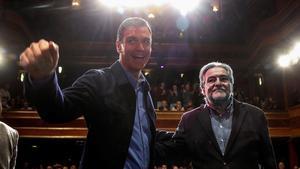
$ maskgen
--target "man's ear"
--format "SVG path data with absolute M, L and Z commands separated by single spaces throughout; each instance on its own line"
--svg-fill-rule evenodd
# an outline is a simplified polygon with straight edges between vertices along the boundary
M 116 41 L 115 43 L 116 49 L 118 53 L 121 53 L 122 49 L 122 43 L 120 41 Z
M 200 87 L 201 92 L 204 97 L 205 95 L 204 88 Z

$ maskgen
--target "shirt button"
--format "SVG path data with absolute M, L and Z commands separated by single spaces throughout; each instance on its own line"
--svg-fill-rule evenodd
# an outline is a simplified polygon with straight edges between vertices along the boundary
M 223 165 L 226 166 L 228 164 L 225 162 L 223 162 Z
M 222 130 L 223 126 L 222 125 L 219 126 Z

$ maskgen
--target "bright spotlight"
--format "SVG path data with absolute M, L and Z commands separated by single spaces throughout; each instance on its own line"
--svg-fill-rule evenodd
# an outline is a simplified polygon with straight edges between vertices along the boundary
M 25 78 L 24 73 L 21 73 L 20 77 L 20 81 L 23 82 L 24 82 L 24 76 Z
M 5 59 L 4 60 L 4 55 L 5 51 L 0 47 L 0 66 L 4 65 Z
M 156 17 L 155 16 L 153 13 L 149 13 L 151 14 L 148 14 L 148 18 L 152 19 Z
M 179 30 L 184 31 L 187 29 L 188 29 L 189 25 L 189 20 L 185 17 L 179 17 L 176 21 L 176 26 Z
M 263 80 L 262 82 L 262 77 L 260 77 L 259 76 L 258 81 L 259 86 L 262 86 Z
M 184 73 L 181 73 L 180 76 L 182 79 L 184 77 Z
M 296 43 L 293 49 L 290 53 L 291 54 L 289 54 L 292 59 L 293 63 L 296 64 L 300 58 L 300 43 Z
M 60 65 L 58 68 L 58 73 L 61 74 L 62 72 L 62 67 Z
M 197 5 L 198 7 L 199 1 L 200 0 L 192 0 L 188 1 L 188 4 L 186 1 L 180 0 L 174 0 L 173 2 L 172 0 L 172 5 L 177 9 L 179 10 L 182 16 L 186 16 L 186 14 L 190 11 L 192 11 Z
M 290 61 L 291 63 L 290 57 L 289 59 L 288 55 L 282 55 L 284 56 L 280 56 L 277 61 L 277 62 L 279 66 L 284 68 L 290 66 Z
M 190 0 L 187 2 L 188 1 L 178 0 L 133 0 L 99 0 L 102 4 L 108 7 L 113 8 L 119 10 L 118 8 L 122 7 L 125 10 L 127 10 L 127 8 L 133 8 L 131 9 L 140 8 L 151 7 L 155 6 L 158 7 L 167 4 L 167 5 L 170 4 L 180 11 L 181 15 L 184 16 L 190 11 L 192 10 L 199 5 L 199 1 L 201 0 Z
M 144 7 L 150 4 L 152 2 L 149 0 L 143 0 L 145 1 L 137 0 L 103 0 L 99 1 L 101 2 L 105 5 L 111 7 L 124 7 L 133 8 L 140 7 Z
M 3 55 L 0 54 L 0 65 L 3 65 L 4 64 L 4 60 Z
M 124 12 L 124 8 L 122 7 L 118 7 L 117 9 L 118 13 L 123 14 Z
M 75 7 L 81 6 L 80 5 L 80 0 L 72 0 L 72 6 Z
M 218 10 L 219 10 L 217 6 L 213 6 L 213 10 L 212 8 L 213 12 L 218 12 Z

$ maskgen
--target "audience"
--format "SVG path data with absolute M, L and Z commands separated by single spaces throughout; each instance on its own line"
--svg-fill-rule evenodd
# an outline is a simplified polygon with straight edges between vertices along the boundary
M 191 82 L 180 83 L 176 82 L 169 84 L 164 83 L 166 82 L 161 82 L 157 84 L 156 83 L 152 84 L 151 93 L 154 105 L 155 108 L 160 111 L 188 111 L 204 103 L 203 96 L 200 90 L 198 84 L 191 85 Z M 0 95 L 4 111 L 13 110 L 21 110 L 30 111 L 35 109 L 24 97 L 21 92 L 20 94 L 15 96 L 11 94 L 10 90 L 13 90 L 8 83 L 0 85 Z M 270 96 L 261 97 L 257 95 L 253 96 L 247 96 L 243 90 L 237 87 L 234 94 L 237 99 L 244 101 L 257 106 L 266 111 L 277 111 L 282 109 L 282 103 Z M 174 107 L 179 103 L 180 100 L 183 109 L 177 110 L 179 109 Z M 293 103 L 298 104 L 300 103 L 299 99 L 295 99 Z M 296 98 L 296 94 L 292 96 Z M 299 93 L 298 91 L 293 93 Z M 298 95 L 297 98 L 300 98 Z
M 0 96 L 2 101 L 2 105 L 3 109 L 9 109 L 10 107 L 9 103 L 11 99 L 11 95 L 9 91 L 10 85 L 8 84 L 6 84 L 1 87 L 0 88 Z
M 285 169 L 286 167 L 285 168 L 285 163 L 283 161 L 279 161 L 278 165 L 278 169 Z

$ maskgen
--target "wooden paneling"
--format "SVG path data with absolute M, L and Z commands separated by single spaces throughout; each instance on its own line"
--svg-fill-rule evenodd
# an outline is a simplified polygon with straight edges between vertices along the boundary
M 291 136 L 292 137 L 300 137 L 300 105 L 299 105 L 289 108 L 290 120 Z
M 84 119 L 85 118 L 81 117 L 76 120 L 66 123 L 58 124 L 48 123 L 40 119 L 39 115 L 34 111 L 12 111 L 8 112 L 4 112 L 0 120 L 6 123 L 15 128 L 19 131 L 21 137 L 28 138 L 85 138 L 87 131 Z M 285 112 L 270 112 L 266 113 L 269 125 L 269 130 L 272 137 L 300 137 L 300 126 L 299 122 L 300 114 L 299 116 L 300 107 L 297 107 L 292 110 L 293 115 L 289 117 L 289 113 Z M 162 130 L 175 131 L 183 112 L 157 112 L 157 127 Z
M 27 138 L 86 138 L 87 130 L 86 128 L 65 127 L 64 127 L 15 127 L 16 130 L 18 130 L 20 137 Z

